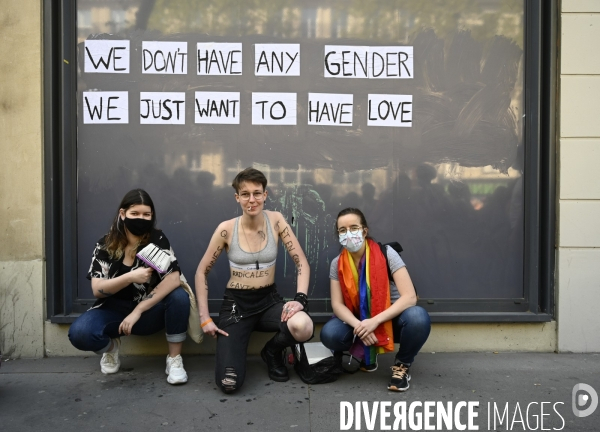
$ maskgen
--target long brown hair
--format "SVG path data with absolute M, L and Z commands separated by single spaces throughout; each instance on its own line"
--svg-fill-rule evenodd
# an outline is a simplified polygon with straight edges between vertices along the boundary
M 123 221 L 120 216 L 120 209 L 126 210 L 135 205 L 146 205 L 150 207 L 152 212 L 152 227 L 155 228 L 156 224 L 156 214 L 153 202 L 148 193 L 142 189 L 133 189 L 124 196 L 120 204 L 115 217 L 105 240 L 106 249 L 111 259 L 120 259 L 123 255 L 128 242 Z M 145 245 L 149 242 L 150 232 L 141 237 L 140 241 L 134 250 L 137 250 L 141 246 Z

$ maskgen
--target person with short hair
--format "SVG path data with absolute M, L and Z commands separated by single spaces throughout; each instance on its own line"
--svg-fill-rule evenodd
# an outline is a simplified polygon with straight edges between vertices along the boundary
M 152 200 L 146 191 L 138 188 L 128 192 L 122 200 L 108 233 L 97 242 L 87 276 L 91 283 L 93 294 L 97 299 L 93 307 L 77 318 L 69 329 L 69 340 L 78 349 L 103 354 L 100 363 L 102 374 L 112 374 L 118 372 L 121 363 L 119 357 L 120 337 L 131 335 L 151 335 L 165 328 L 169 354 L 166 359 L 167 381 L 171 384 L 184 384 L 188 379 L 181 356 L 183 342 L 186 338 L 190 308 L 189 294 L 179 285 L 185 282 L 170 244 L 164 233 L 156 227 L 156 211 Z M 168 267 L 163 274 L 149 267 L 136 254 L 150 243 L 165 254 Z
M 416 305 L 417 297 L 414 287 L 403 260 L 392 247 L 386 246 L 387 259 L 377 242 L 368 236 L 369 227 L 363 213 L 357 208 L 346 208 L 337 215 L 335 227 L 343 250 L 331 263 L 330 274 L 331 303 L 335 316 L 325 324 L 320 334 L 321 342 L 339 358 L 345 350 L 361 361 L 360 369 L 366 372 L 376 371 L 378 354 L 394 351 L 394 340 L 401 345 L 396 354 L 388 390 L 401 392 L 408 390 L 411 377 L 409 371 L 415 357 L 429 336 L 431 324 L 428 312 Z M 393 281 L 389 281 L 388 266 L 393 277 Z
M 205 334 L 217 338 L 215 381 L 223 393 L 231 393 L 241 388 L 245 380 L 247 349 L 251 333 L 255 331 L 276 333 L 266 344 L 260 354 L 267 367 L 268 375 L 273 381 L 286 382 L 289 378 L 284 359 L 284 353 L 287 347 L 309 340 L 313 334 L 313 323 L 308 313 L 308 290 L 310 271 L 306 257 L 292 229 L 281 213 L 263 209 L 268 195 L 266 190 L 267 180 L 263 173 L 253 168 L 248 168 L 237 174 L 232 184 L 242 215 L 219 224 L 197 269 L 195 281 L 201 325 Z M 228 255 L 230 272 L 218 321 L 214 323 L 209 314 L 207 276 L 224 249 Z M 296 266 L 297 274 L 297 293 L 292 301 L 284 302 L 275 285 L 275 270 L 279 237 Z

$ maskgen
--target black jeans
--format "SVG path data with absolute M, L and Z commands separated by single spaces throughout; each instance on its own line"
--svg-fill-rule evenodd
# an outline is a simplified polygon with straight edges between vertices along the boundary
M 265 288 L 265 295 L 270 297 L 272 304 L 260 312 L 247 314 L 240 310 L 236 302 L 226 294 L 219 316 L 219 327 L 229 334 L 229 336 L 218 335 L 217 340 L 215 378 L 216 384 L 225 392 L 232 392 L 232 388 L 224 385 L 223 380 L 231 377 L 233 372 L 235 379 L 235 391 L 241 387 L 245 381 L 247 349 L 252 331 L 267 332 L 284 332 L 289 334 L 286 323 L 281 321 L 282 310 L 284 304 L 283 300 L 276 291 Z

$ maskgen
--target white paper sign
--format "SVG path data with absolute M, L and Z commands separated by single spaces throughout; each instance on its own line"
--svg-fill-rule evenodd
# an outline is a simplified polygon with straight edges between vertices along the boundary
M 240 92 L 195 92 L 195 123 L 208 124 L 240 124 Z
M 210 42 L 208 43 L 197 43 L 197 75 L 242 75 L 242 43 L 218 43 Z
M 412 95 L 368 94 L 368 126 L 408 127 L 412 127 Z
M 166 42 L 142 41 L 142 73 L 151 74 L 187 74 L 187 42 Z
M 300 44 L 255 44 L 255 63 L 254 70 L 256 76 L 300 76 Z
M 413 46 L 389 46 L 387 47 L 370 47 L 369 60 L 370 66 L 369 70 L 370 74 L 370 78 L 377 79 L 394 79 L 403 78 L 401 79 L 413 78 Z
M 140 124 L 185 124 L 185 92 L 140 92 Z
M 252 125 L 296 125 L 297 107 L 297 93 L 252 93 Z
M 337 94 L 315 93 L 308 93 L 308 125 L 315 125 L 338 126 L 352 126 L 353 114 L 353 94 Z
M 369 78 L 369 47 L 363 46 L 346 46 L 326 45 L 324 52 L 324 76 L 338 78 Z
M 130 57 L 130 40 L 86 40 L 84 43 L 84 72 L 89 73 L 129 73 Z
M 343 78 L 402 79 L 413 78 L 413 46 L 391 46 L 379 47 L 326 45 L 324 52 L 324 77 Z
M 128 92 L 116 91 L 118 92 L 83 92 L 82 98 L 83 112 L 83 124 L 104 124 L 115 123 L 128 124 Z

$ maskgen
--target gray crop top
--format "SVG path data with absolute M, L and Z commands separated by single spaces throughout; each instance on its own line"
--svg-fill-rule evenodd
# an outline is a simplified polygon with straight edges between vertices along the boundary
M 263 211 L 263 215 L 266 220 L 267 241 L 265 247 L 259 251 L 254 253 L 247 252 L 241 249 L 238 238 L 238 226 L 240 221 L 240 217 L 237 218 L 234 225 L 231 243 L 227 254 L 231 268 L 241 270 L 257 270 L 256 263 L 258 260 L 258 269 L 263 270 L 271 267 L 275 265 L 277 254 L 277 242 L 273 235 L 270 221 L 268 216 Z

